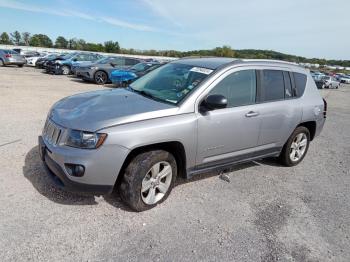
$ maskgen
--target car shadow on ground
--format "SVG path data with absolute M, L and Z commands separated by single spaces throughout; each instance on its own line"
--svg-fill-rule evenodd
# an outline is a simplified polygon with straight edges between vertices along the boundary
M 83 79 L 71 76 L 70 78 L 70 82 L 71 81 L 84 84 L 92 85 L 96 85 L 97 87 L 100 86 L 91 81 L 87 81 Z
M 39 193 L 55 203 L 66 205 L 95 205 L 99 203 L 96 200 L 94 195 L 74 194 L 76 193 L 67 192 L 55 186 L 52 181 L 48 174 L 43 162 L 41 161 L 38 150 L 38 146 L 36 146 L 27 153 L 25 157 L 25 162 L 23 168 L 23 173 L 24 177 L 30 181 L 33 186 Z M 133 211 L 123 203 L 118 193 L 119 192 L 112 192 L 112 194 L 102 196 L 106 202 L 112 205 L 117 208 L 127 211 Z
M 38 146 L 35 146 L 26 154 L 23 169 L 23 176 L 30 181 L 35 189 L 42 195 L 54 202 L 65 205 L 94 205 L 98 204 L 94 195 L 82 194 L 78 194 L 65 191 L 57 187 L 52 181 L 47 172 L 49 172 L 45 167 L 43 162 L 41 161 L 38 150 Z M 235 165 L 220 171 L 210 172 L 197 175 L 189 179 L 178 177 L 175 184 L 175 187 L 205 179 L 220 175 L 229 173 L 256 166 L 262 165 L 281 166 L 276 160 L 275 158 L 267 158 L 267 159 Z M 135 212 L 123 203 L 117 190 L 115 189 L 111 194 L 102 196 L 106 202 L 115 207 L 126 211 Z

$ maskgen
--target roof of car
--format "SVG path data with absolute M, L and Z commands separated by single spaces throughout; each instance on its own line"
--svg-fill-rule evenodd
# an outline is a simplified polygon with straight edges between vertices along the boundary
M 296 67 L 301 68 L 298 64 L 290 62 L 277 60 L 261 59 L 242 59 L 234 58 L 212 57 L 190 57 L 188 58 L 183 58 L 175 61 L 172 63 L 176 63 L 187 64 L 196 67 L 201 67 L 210 69 L 215 70 L 219 68 L 220 67 L 224 67 L 231 64 L 252 64 L 267 65 L 274 66 L 283 66 Z
M 210 69 L 214 70 L 222 66 L 233 62 L 239 59 L 230 58 L 212 57 L 199 57 L 197 58 L 185 58 L 174 61 L 173 63 L 178 63 L 185 64 L 197 67 L 201 67 Z

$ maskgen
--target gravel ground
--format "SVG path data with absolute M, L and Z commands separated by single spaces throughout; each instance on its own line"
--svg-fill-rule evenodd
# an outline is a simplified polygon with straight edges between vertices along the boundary
M 227 175 L 231 182 L 224 181 L 216 174 L 207 174 L 190 181 L 180 181 L 166 202 L 154 209 L 141 213 L 135 213 L 122 204 L 117 193 L 105 197 L 80 196 L 60 191 L 50 184 L 38 155 L 37 137 L 40 133 L 50 106 L 62 97 L 79 92 L 103 88 L 92 84 L 84 83 L 71 77 L 46 75 L 33 68 L 0 67 L 0 166 L 0 255 L 2 261 L 179 261 L 350 261 L 350 86 L 343 85 L 339 90 L 321 90 L 329 103 L 328 119 L 322 134 L 311 145 L 307 156 L 301 164 L 292 168 L 281 167 L 272 160 L 264 160 L 234 167 Z

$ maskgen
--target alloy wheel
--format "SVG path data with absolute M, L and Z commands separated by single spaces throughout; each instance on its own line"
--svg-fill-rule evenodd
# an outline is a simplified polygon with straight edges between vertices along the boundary
M 291 145 L 290 150 L 290 157 L 291 161 L 296 162 L 300 160 L 304 155 L 307 147 L 308 141 L 307 135 L 304 133 L 299 133 L 294 139 Z
M 142 182 L 141 191 L 142 200 L 146 204 L 151 205 L 155 204 L 161 200 L 165 195 L 169 189 L 172 181 L 172 168 L 169 162 L 162 161 L 155 164 L 147 173 Z
M 97 84 L 105 84 L 107 81 L 107 77 L 105 73 L 101 71 L 100 71 L 96 73 L 95 76 L 95 80 Z

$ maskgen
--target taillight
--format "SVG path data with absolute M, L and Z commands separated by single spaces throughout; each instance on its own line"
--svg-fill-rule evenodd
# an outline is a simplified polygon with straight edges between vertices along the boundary
M 323 113 L 325 119 L 327 115 L 327 103 L 325 99 L 323 99 L 324 106 L 324 110 Z
M 12 57 L 12 55 L 10 54 L 6 54 L 5 57 L 8 58 Z

